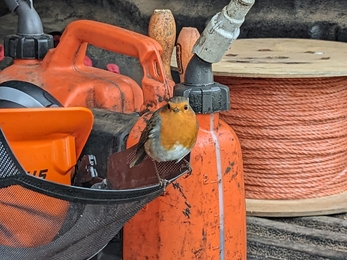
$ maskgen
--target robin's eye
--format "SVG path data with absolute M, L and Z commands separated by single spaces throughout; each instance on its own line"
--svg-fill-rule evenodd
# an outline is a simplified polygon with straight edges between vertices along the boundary
M 185 105 L 184 108 L 184 110 L 188 110 L 188 105 Z
M 171 109 L 170 104 L 167 104 L 167 108 L 170 109 Z

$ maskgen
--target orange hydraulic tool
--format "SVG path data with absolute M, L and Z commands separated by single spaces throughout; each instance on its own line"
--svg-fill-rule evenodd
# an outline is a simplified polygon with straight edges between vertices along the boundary
M 197 142 L 191 153 L 190 162 L 193 170 L 191 175 L 186 178 L 179 179 L 172 187 L 168 187 L 165 194 L 150 203 L 124 226 L 123 260 L 142 259 L 163 259 L 168 260 L 185 259 L 246 260 L 246 217 L 242 159 L 240 143 L 235 133 L 226 123 L 219 119 L 219 111 L 230 109 L 229 87 L 213 82 L 212 62 L 218 62 L 232 43 L 238 36 L 240 26 L 243 22 L 245 16 L 253 4 L 252 0 L 234 0 L 213 18 L 195 45 L 193 50 L 194 54 L 187 67 L 184 82 L 175 86 L 174 95 L 189 97 L 191 106 L 196 113 L 200 128 Z M 137 142 L 144 126 L 144 118 L 149 116 L 145 114 L 133 129 L 129 136 L 127 146 L 132 146 Z M 232 29 L 234 32 L 225 32 L 224 28 Z
M 172 86 L 167 81 L 160 56 L 162 48 L 156 41 L 147 36 L 114 26 L 94 21 L 78 20 L 69 24 L 66 28 L 57 47 L 53 48 L 53 38 L 45 34 L 44 40 L 22 34 L 10 35 L 5 38 L 5 55 L 14 57 L 14 64 L 0 72 L 0 83 L 9 80 L 20 80 L 30 82 L 43 88 L 56 98 L 64 106 L 77 106 L 106 109 L 117 112 L 127 113 L 140 112 L 147 107 L 158 106 L 172 95 Z M 126 76 L 84 65 L 84 59 L 88 43 L 103 49 L 138 58 L 143 68 L 142 91 L 135 81 Z M 43 46 L 42 42 L 50 42 Z

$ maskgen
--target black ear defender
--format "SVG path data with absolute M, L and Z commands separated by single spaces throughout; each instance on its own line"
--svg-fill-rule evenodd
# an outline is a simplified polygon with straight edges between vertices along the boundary
M 56 107 L 63 107 L 63 105 L 49 93 L 43 89 L 36 85 L 26 81 L 10 80 L 11 81 L 6 81 L 0 84 L 0 108 L 33 108 Z

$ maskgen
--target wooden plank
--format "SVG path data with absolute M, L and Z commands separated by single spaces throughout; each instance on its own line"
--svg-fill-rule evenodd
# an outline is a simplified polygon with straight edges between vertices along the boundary
M 247 256 L 247 260 L 264 260 L 264 256 L 263 255 L 259 255 L 249 254 Z M 268 257 L 267 255 L 266 260 L 278 260 L 278 258 Z
M 347 234 L 347 220 L 340 219 L 336 217 L 326 216 L 316 216 L 312 217 L 308 217 L 286 218 L 280 220 L 283 222 L 289 224 L 294 224 L 310 228 L 318 229 Z
M 263 38 L 261 39 L 238 39 L 235 41 L 219 63 L 213 64 L 213 69 L 214 75 L 221 76 L 251 77 L 274 78 L 320 77 L 347 76 L 347 43 L 331 41 L 317 40 L 309 39 Z M 171 61 L 171 66 L 173 70 L 177 70 L 176 53 L 174 50 Z
M 347 237 L 344 228 L 346 221 L 333 216 L 321 216 L 317 217 L 281 218 L 266 219 L 255 217 L 247 217 L 247 229 L 248 247 L 247 254 L 251 257 L 247 260 L 254 258 L 254 260 L 263 259 L 289 260 L 334 259 L 347 259 L 347 245 L 346 241 Z
M 292 241 L 296 240 L 298 242 L 300 241 L 308 245 L 311 244 L 324 244 L 328 246 L 333 245 L 341 250 L 345 250 L 346 255 L 347 257 L 347 234 L 312 228 L 302 226 L 295 224 L 290 224 L 272 220 L 262 218 L 254 217 L 247 217 L 247 229 L 249 234 L 256 233 L 261 231 L 265 231 L 269 234 L 274 238 L 279 238 L 284 236 L 282 235 L 290 236 Z
M 248 235 L 248 247 L 252 254 L 256 254 L 256 251 L 262 252 L 266 251 L 266 255 L 262 254 L 267 257 L 262 259 L 266 260 L 269 257 L 276 257 L 276 259 L 283 259 L 300 260 L 298 259 L 313 260 L 327 259 L 334 260 L 347 260 L 347 253 L 339 251 L 333 250 L 318 246 L 307 245 L 300 243 L 296 243 L 289 240 L 280 240 L 272 238 L 260 237 L 252 235 Z
M 347 212 L 347 192 L 334 195 L 325 197 L 308 199 L 296 200 L 262 200 L 246 199 L 246 205 L 247 215 L 252 216 L 282 217 L 306 216 L 321 215 L 335 214 L 340 213 Z

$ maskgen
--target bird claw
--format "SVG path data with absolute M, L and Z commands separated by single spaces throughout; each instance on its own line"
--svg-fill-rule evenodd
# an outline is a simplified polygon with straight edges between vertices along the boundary
M 169 181 L 161 178 L 159 178 L 159 182 L 160 186 L 164 187 L 164 192 L 169 183 Z

